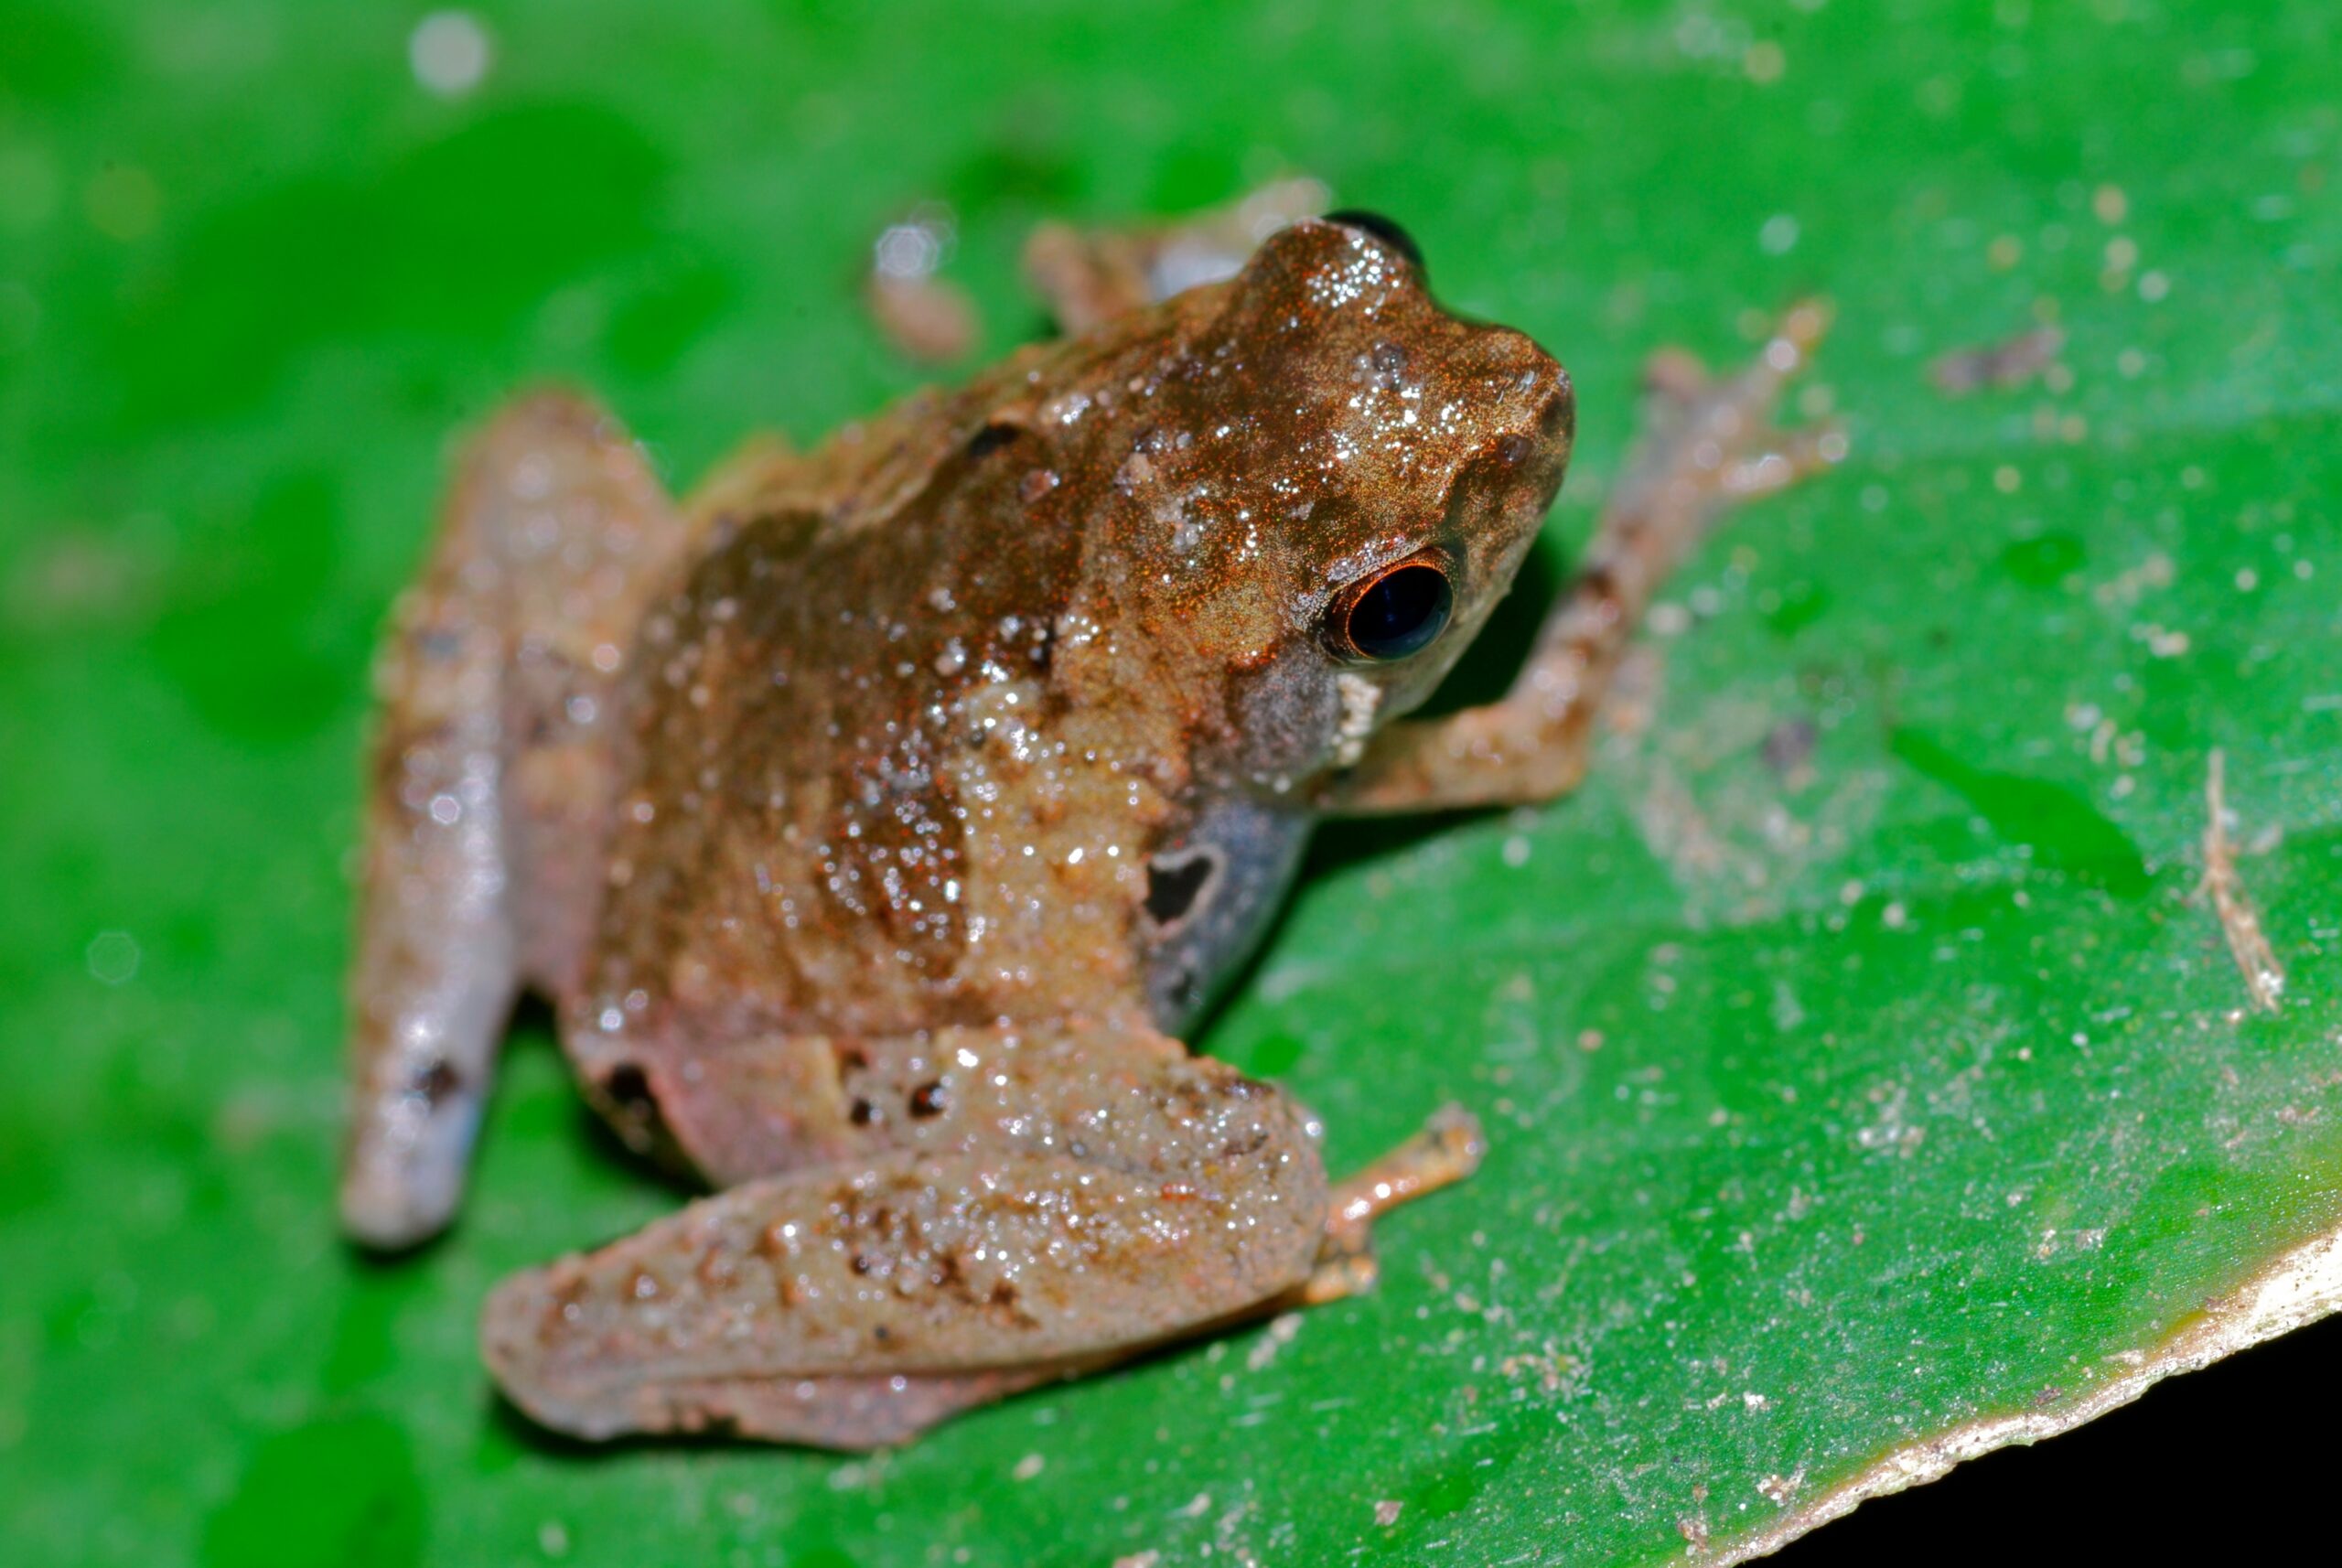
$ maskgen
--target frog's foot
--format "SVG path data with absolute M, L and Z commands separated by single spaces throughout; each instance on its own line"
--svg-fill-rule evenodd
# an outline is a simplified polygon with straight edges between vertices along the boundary
M 1428 722 L 1400 721 L 1375 737 L 1358 765 L 1331 782 L 1322 804 L 1331 812 L 1359 814 L 1542 801 L 1572 789 L 1585 773 L 1593 720 L 1636 627 L 1661 583 L 1733 506 L 1778 491 L 1843 457 L 1845 438 L 1834 425 L 1782 431 L 1772 421 L 1785 386 L 1809 360 L 1828 323 L 1827 308 L 1810 302 L 1789 310 L 1753 362 L 1734 375 L 1713 376 L 1688 355 L 1671 351 L 1653 358 L 1647 373 L 1646 434 L 1606 503 L 1578 576 L 1550 613 L 1530 658 L 1504 699 Z
M 932 1113 L 867 1124 L 897 1146 L 850 1161 L 747 1181 L 600 1251 L 513 1277 L 497 1289 L 483 1314 L 482 1349 L 500 1385 L 521 1407 L 545 1424 L 588 1438 L 721 1425 L 745 1435 L 844 1447 L 899 1440 L 953 1411 L 1244 1316 L 1301 1285 L 1316 1263 L 1329 1208 L 1322 1166 L 1305 1119 L 1282 1093 L 1148 1035 L 950 1031 L 925 1042 L 941 1066 L 922 1097 Z
M 1291 1305 L 1321 1305 L 1372 1289 L 1380 1273 L 1370 1237 L 1372 1221 L 1395 1207 L 1469 1177 L 1477 1168 L 1488 1146 L 1477 1120 L 1461 1106 L 1450 1104 L 1434 1112 L 1420 1132 L 1334 1187 L 1316 1268 L 1296 1293 Z

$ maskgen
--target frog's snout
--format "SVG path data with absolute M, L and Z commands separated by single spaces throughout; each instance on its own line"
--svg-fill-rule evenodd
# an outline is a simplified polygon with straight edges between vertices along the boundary
M 1520 444 L 1522 457 L 1533 453 L 1550 461 L 1566 461 L 1575 436 L 1575 400 L 1574 384 L 1565 367 L 1526 334 L 1507 327 L 1478 328 L 1486 336 L 1478 372 L 1503 442 Z

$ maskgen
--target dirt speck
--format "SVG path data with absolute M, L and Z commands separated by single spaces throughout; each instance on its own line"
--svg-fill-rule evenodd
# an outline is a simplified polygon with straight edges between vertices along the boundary
M 2229 815 L 2225 801 L 2224 753 L 2216 747 L 2209 756 L 2205 789 L 2208 819 L 2202 843 L 2205 869 L 2198 894 L 2209 897 L 2254 1011 L 2272 1013 L 2278 1009 L 2287 976 L 2267 939 L 2237 868 L 2234 844 L 2229 834 Z
M 2026 384 L 2052 366 L 2067 340 L 2064 332 L 2056 327 L 2041 326 L 1993 344 L 1953 349 L 1937 358 L 1929 366 L 1929 381 L 1947 397 L 1961 397 L 1984 390 L 2011 390 Z
M 1247 1369 L 1257 1372 L 1269 1366 L 1282 1348 L 1297 1337 L 1304 1317 L 1299 1312 L 1285 1312 L 1272 1319 L 1262 1335 L 1247 1354 Z
M 1819 725 L 1810 717 L 1799 716 L 1778 722 L 1767 734 L 1760 751 L 1767 767 L 1790 789 L 1800 788 L 1814 778 L 1811 761 L 1819 738 Z
M 923 365 L 947 363 L 971 352 L 982 331 L 973 299 L 959 285 L 936 275 L 956 247 L 957 223 L 949 208 L 929 202 L 903 220 L 888 226 L 873 244 L 870 270 L 865 281 L 864 303 L 875 326 L 898 353 Z

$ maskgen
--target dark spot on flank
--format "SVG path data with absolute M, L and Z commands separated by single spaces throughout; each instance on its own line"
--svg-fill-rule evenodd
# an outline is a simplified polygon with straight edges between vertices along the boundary
M 671 1139 L 647 1074 L 638 1064 L 621 1063 L 602 1080 L 602 1091 L 607 1097 L 610 1122 L 623 1142 L 639 1153 L 671 1153 Z
M 972 460 L 980 459 L 1007 446 L 1015 439 L 1019 432 L 1015 425 L 996 423 L 984 425 L 970 439 L 965 449 L 967 456 Z
M 461 1075 L 446 1058 L 435 1058 L 416 1072 L 412 1081 L 413 1091 L 422 1097 L 428 1106 L 435 1110 L 457 1091 L 461 1085 Z
M 1030 1328 L 1037 1326 L 1037 1320 L 1021 1307 L 1021 1294 L 1014 1284 L 1002 1280 L 992 1286 L 984 1304 L 993 1321 L 1004 1326 L 1022 1328 Z
M 947 1101 L 943 1088 L 940 1081 L 929 1081 L 915 1090 L 908 1099 L 908 1110 L 914 1118 L 927 1119 L 940 1114 L 946 1106 Z
M 654 1098 L 644 1072 L 637 1064 L 624 1063 L 612 1070 L 604 1081 L 604 1090 L 615 1104 L 629 1113 L 640 1114 L 652 1108 Z
M 1256 1126 L 1231 1136 L 1223 1143 L 1220 1152 L 1220 1157 L 1227 1160 L 1242 1160 L 1257 1153 L 1269 1143 L 1270 1134 L 1267 1129 Z
M 1148 888 L 1144 906 L 1149 918 L 1159 927 L 1168 928 L 1177 923 L 1192 911 L 1220 865 L 1218 853 L 1206 848 L 1194 850 L 1180 856 L 1155 856 L 1148 865 Z
M 849 1113 L 849 1120 L 854 1126 L 866 1126 L 872 1122 L 876 1116 L 875 1107 L 867 1099 L 856 1098 L 852 1103 Z

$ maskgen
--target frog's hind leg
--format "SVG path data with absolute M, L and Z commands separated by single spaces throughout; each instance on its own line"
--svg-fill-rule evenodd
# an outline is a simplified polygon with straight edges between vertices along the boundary
M 900 1440 L 954 1411 L 1257 1312 L 1309 1279 L 1326 1238 L 1329 1197 L 1312 1122 L 1282 1092 L 1148 1034 L 1102 1029 L 956 1030 L 856 1047 L 862 1149 L 823 1165 L 748 1180 L 599 1251 L 513 1277 L 496 1290 L 482 1316 L 483 1354 L 506 1392 L 541 1423 L 586 1437 L 722 1426 L 747 1435 L 847 1448 Z
M 682 528 L 637 449 L 598 412 L 573 398 L 547 393 L 514 404 L 467 447 L 425 575 L 398 607 L 377 673 L 381 706 L 366 805 L 366 855 L 351 1002 L 351 1126 L 343 1165 L 341 1208 L 346 1230 L 373 1246 L 410 1245 L 441 1230 L 457 1205 L 499 1036 L 521 984 L 560 985 L 583 939 L 582 912 L 591 908 L 586 854 L 612 789 L 607 730 L 615 679 L 643 602 L 678 545 Z

